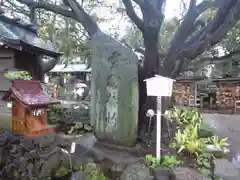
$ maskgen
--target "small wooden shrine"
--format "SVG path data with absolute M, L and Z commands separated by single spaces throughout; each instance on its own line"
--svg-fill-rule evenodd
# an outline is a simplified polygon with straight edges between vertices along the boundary
M 7 93 L 1 100 L 8 101 L 12 101 L 12 130 L 14 133 L 21 134 L 27 136 L 36 136 L 45 133 L 53 132 L 55 128 L 47 128 L 47 121 L 46 108 L 50 105 L 55 104 L 59 104 L 59 101 L 51 98 L 44 92 L 43 87 L 40 81 L 18 80 L 12 81 L 12 86 Z

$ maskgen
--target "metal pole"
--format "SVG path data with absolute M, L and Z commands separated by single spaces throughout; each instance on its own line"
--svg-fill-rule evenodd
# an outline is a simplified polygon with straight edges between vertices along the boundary
M 157 136 L 156 140 L 157 138 L 156 147 L 156 157 L 160 159 L 161 155 L 161 107 L 162 105 L 161 100 L 161 96 L 158 96 L 157 99 Z

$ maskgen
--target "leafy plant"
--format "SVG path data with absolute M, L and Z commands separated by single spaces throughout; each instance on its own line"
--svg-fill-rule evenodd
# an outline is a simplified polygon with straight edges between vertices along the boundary
M 145 163 L 147 167 L 156 168 L 162 166 L 160 167 L 166 168 L 170 168 L 181 163 L 181 161 L 177 160 L 178 159 L 174 156 L 164 156 L 159 159 L 160 158 L 153 157 L 153 155 L 149 154 L 145 156 Z
M 92 126 L 90 124 L 86 123 L 77 123 L 73 128 L 73 133 L 78 134 L 83 134 L 87 132 L 92 132 Z
M 147 167 L 155 168 L 160 166 L 160 159 L 157 158 L 150 154 L 149 154 L 145 156 L 145 162 Z
M 228 152 L 228 148 L 227 138 L 222 139 L 217 136 L 213 136 L 211 129 L 209 128 L 207 124 L 203 123 L 202 119 L 198 111 L 186 109 L 175 109 L 172 117 L 175 118 L 175 121 L 185 125 L 186 125 L 185 129 L 181 130 L 179 129 L 175 134 L 175 136 L 171 146 L 176 149 L 178 153 L 187 152 L 194 156 L 192 157 L 196 158 L 196 164 L 199 171 L 205 176 L 214 177 L 213 172 L 213 162 L 214 154 L 209 153 L 205 153 L 205 149 L 207 144 L 211 144 L 218 148 L 221 148 L 224 152 Z
M 89 166 L 87 165 L 84 169 L 84 171 L 86 175 L 85 179 L 88 180 L 108 180 L 108 179 L 103 173 L 101 170 L 95 167 Z
M 205 153 L 201 154 L 201 155 L 197 157 L 197 163 L 198 169 L 201 174 L 205 176 L 208 176 L 209 177 L 213 175 L 213 167 L 212 169 L 213 163 L 213 158 L 211 154 L 208 154 Z
M 69 172 L 69 168 L 64 167 L 60 167 L 57 171 L 55 175 L 53 176 L 57 177 L 61 177 L 66 176 Z
M 174 140 L 171 145 L 171 147 L 176 149 L 177 151 L 178 149 L 178 153 L 181 153 L 185 148 L 185 143 L 187 139 L 187 134 L 184 134 L 180 131 L 182 130 L 178 130 L 175 134 Z
M 173 166 L 181 164 L 181 161 L 179 160 L 177 160 L 176 156 L 163 156 L 161 159 L 160 164 L 165 168 L 169 168 Z
M 4 74 L 4 76 L 6 79 L 13 80 L 31 80 L 32 78 L 32 76 L 26 71 L 8 71 L 8 72 Z
M 168 113 L 168 117 L 173 120 L 177 122 L 179 124 L 186 124 L 184 125 L 193 124 L 200 124 L 202 121 L 202 119 L 198 110 L 192 109 L 188 109 L 186 108 L 184 109 L 175 108 L 173 109 Z
M 48 121 L 49 124 L 56 124 L 59 118 L 63 116 L 66 111 L 64 109 L 61 105 L 53 105 L 51 106 L 47 109 Z
M 218 148 L 222 149 L 224 153 L 228 153 L 229 151 L 228 146 L 230 145 L 227 143 L 228 137 L 224 138 L 220 138 L 217 136 L 211 136 L 213 137 L 209 137 L 207 140 L 208 145 L 209 144 L 213 144 L 216 148 Z
M 180 153 L 184 151 L 188 151 L 190 154 L 197 155 L 198 157 L 199 153 L 200 153 L 204 151 L 204 142 L 200 137 L 199 139 L 198 132 L 199 126 L 198 124 L 194 125 L 190 124 L 192 125 L 188 125 L 183 131 L 179 130 L 177 131 L 175 135 L 174 140 L 171 145 L 173 148 L 177 149 L 178 153 Z

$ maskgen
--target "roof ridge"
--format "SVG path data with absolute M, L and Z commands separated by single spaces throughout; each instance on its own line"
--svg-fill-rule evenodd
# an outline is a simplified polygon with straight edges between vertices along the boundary
M 2 21 L 6 23 L 15 25 L 19 27 L 29 31 L 37 35 L 38 35 L 37 33 L 37 29 L 35 25 L 31 23 L 27 23 L 29 24 L 25 23 L 25 24 L 22 22 L 20 21 L 23 19 L 17 18 L 10 18 L 3 14 L 0 14 L 0 21 Z

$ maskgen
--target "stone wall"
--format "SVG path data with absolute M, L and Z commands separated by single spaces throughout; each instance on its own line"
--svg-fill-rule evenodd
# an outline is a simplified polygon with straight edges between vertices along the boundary
M 35 179 L 42 179 L 52 177 L 61 166 L 69 166 L 68 156 L 64 154 L 61 150 L 62 147 L 68 149 L 69 145 L 59 137 L 54 134 L 43 135 L 36 137 L 27 137 L 14 135 L 9 132 L 1 132 L 0 135 L 0 179 L 9 180 Z

